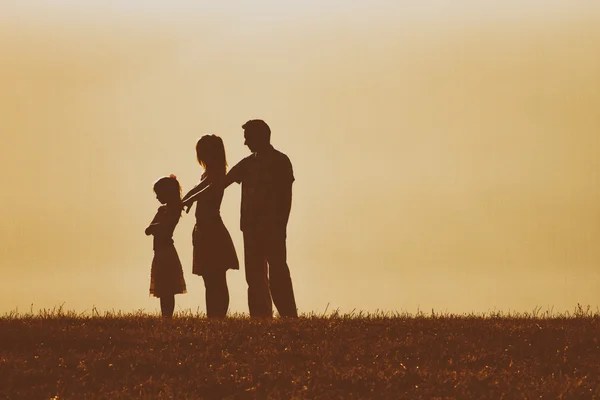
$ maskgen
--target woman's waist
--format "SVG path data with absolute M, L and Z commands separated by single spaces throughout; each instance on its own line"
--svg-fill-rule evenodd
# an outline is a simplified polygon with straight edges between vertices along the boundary
M 227 231 L 224 223 L 220 216 L 219 216 L 215 218 L 209 218 L 201 220 L 197 220 L 194 226 L 193 232 L 195 235 L 210 234 L 214 234 L 221 231 Z
M 219 210 L 204 210 L 206 211 L 196 212 L 195 216 L 196 218 L 196 224 L 200 224 L 204 222 L 214 221 L 217 220 L 221 220 L 221 215 Z
M 153 243 L 153 249 L 156 250 L 170 250 L 175 248 L 174 244 L 174 240 L 170 237 L 155 237 Z

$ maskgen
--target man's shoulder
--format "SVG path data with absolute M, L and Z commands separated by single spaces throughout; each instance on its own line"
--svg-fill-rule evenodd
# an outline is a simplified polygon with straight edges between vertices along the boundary
M 254 154 L 252 154 L 240 160 L 233 168 L 238 167 L 242 167 L 242 168 L 252 163 L 255 157 L 254 158 Z
M 279 180 L 292 182 L 295 180 L 293 171 L 293 167 L 291 162 L 288 156 L 282 152 L 274 148 L 273 157 L 273 165 L 275 173 Z
M 240 162 L 247 162 L 255 159 L 256 157 L 257 156 L 253 153 L 243 158 Z
M 291 162 L 288 156 L 284 153 L 276 149 L 273 149 L 273 157 L 279 162 L 287 163 L 291 164 Z

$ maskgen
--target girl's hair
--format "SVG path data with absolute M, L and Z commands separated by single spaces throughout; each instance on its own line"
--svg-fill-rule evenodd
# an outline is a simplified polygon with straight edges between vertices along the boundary
M 153 189 L 155 193 L 161 192 L 161 193 L 165 194 L 169 201 L 181 201 L 181 187 L 175 175 L 171 174 L 172 175 L 159 178 L 154 184 Z
M 211 175 L 214 176 L 214 174 L 225 175 L 227 168 L 226 156 L 223 141 L 219 136 L 213 135 L 204 135 L 197 141 L 196 150 L 197 159 L 199 163 L 205 170 L 207 175 Z

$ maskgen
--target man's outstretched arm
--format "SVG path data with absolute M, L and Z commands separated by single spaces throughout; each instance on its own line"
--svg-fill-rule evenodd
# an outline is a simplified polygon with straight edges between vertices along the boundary
M 226 188 L 235 182 L 240 184 L 243 180 L 244 172 L 246 168 L 247 159 L 243 159 L 232 167 L 226 175 L 223 184 L 225 189 Z
M 226 188 L 232 184 L 232 183 L 236 182 L 235 175 L 233 175 L 232 176 L 231 171 L 227 174 L 226 175 L 223 184 L 224 184 L 224 188 Z

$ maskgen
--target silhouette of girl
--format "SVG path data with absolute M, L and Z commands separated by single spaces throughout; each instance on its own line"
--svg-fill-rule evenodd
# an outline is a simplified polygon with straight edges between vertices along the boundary
M 174 245 L 173 232 L 181 216 L 182 206 L 180 185 L 175 175 L 158 179 L 154 184 L 154 191 L 158 200 L 161 204 L 154 218 L 145 231 L 146 235 L 154 235 L 153 241 L 154 257 L 152 263 L 151 272 L 150 295 L 160 298 L 161 311 L 164 318 L 171 318 L 173 314 L 175 305 L 175 294 L 186 293 L 186 286 L 181 263 Z
M 224 189 L 224 180 L 226 175 L 227 165 L 224 146 L 221 138 L 215 135 L 203 135 L 196 144 L 196 153 L 198 162 L 204 169 L 200 183 L 184 196 L 183 203 L 188 212 L 193 203 L 197 202 L 195 215 L 196 221 L 192 237 L 193 247 L 193 273 L 203 277 L 206 290 L 206 298 L 207 318 L 225 318 L 229 305 L 229 296 L 225 272 L 229 269 L 239 269 L 238 258 L 231 237 L 221 218 L 220 210 Z

